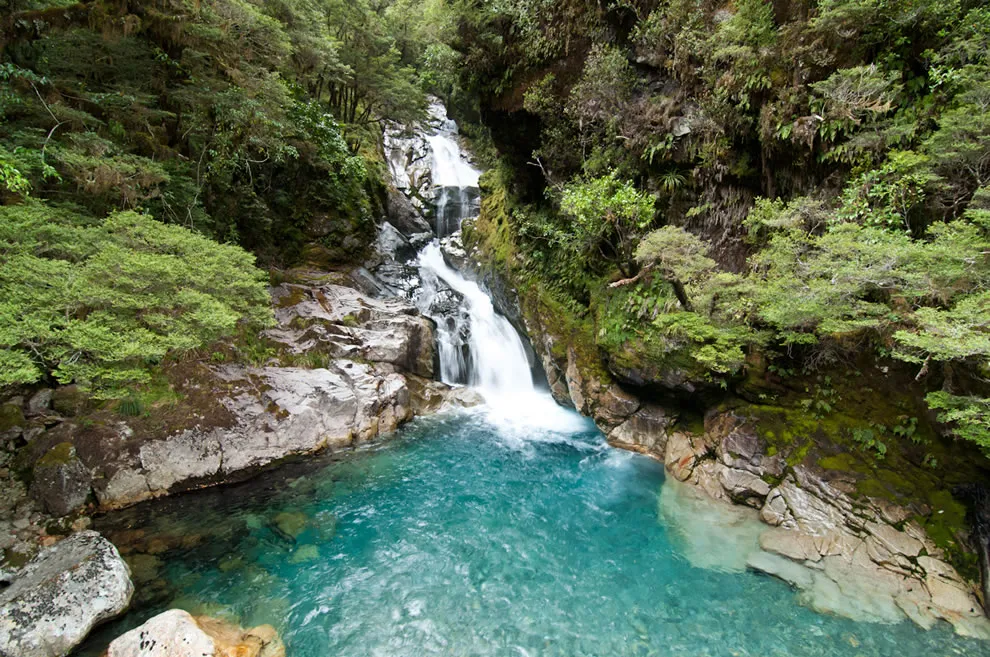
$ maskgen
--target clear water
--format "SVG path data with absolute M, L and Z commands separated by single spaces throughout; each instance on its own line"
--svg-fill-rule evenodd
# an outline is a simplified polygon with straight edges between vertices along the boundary
M 107 517 L 99 526 L 128 550 L 137 542 L 160 562 L 157 573 L 142 573 L 159 596 L 151 604 L 101 631 L 82 653 L 96 655 L 108 640 L 157 611 L 176 606 L 213 614 L 231 613 L 246 625 L 270 623 L 278 627 L 292 657 L 360 657 L 429 655 L 530 657 L 721 656 L 910 656 L 987 654 L 986 644 L 957 637 L 945 626 L 926 633 L 910 625 L 863 624 L 815 613 L 796 604 L 796 595 L 784 582 L 751 573 L 692 566 L 675 531 L 665 524 L 660 498 L 667 494 L 661 465 L 647 458 L 608 448 L 595 428 L 574 415 L 564 432 L 507 425 L 477 411 L 415 422 L 390 441 L 336 460 L 315 460 L 287 466 L 238 486 L 181 496 Z M 280 512 L 302 525 L 294 541 L 276 529 Z M 710 549 L 732 551 L 731 540 Z M 131 552 L 132 562 L 150 558 Z

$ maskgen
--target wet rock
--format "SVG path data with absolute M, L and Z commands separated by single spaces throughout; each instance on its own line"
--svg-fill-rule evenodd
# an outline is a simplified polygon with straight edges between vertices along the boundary
M 77 456 L 74 446 L 67 441 L 53 446 L 42 458 L 37 461 L 33 469 L 33 480 L 30 493 L 43 504 L 48 512 L 59 517 L 70 514 L 85 505 L 91 491 L 92 475 L 90 471 Z
M 85 531 L 73 535 L 41 552 L 18 573 L 9 587 L 0 592 L 0 654 L 22 657 L 60 657 L 69 653 L 95 625 L 119 614 L 128 607 L 133 591 L 128 568 L 112 544 L 93 531 Z
M 404 235 L 389 223 L 383 223 L 379 228 L 378 234 L 375 245 L 376 251 L 382 256 L 388 259 L 399 262 L 406 262 L 415 257 L 417 250 Z
M 142 625 L 122 635 L 113 641 L 108 648 L 107 657 L 285 657 L 285 649 L 273 627 L 265 625 L 246 630 L 228 622 L 207 617 L 194 617 L 186 611 L 174 609 L 155 616 Z
M 461 233 L 459 230 L 440 240 L 441 251 L 444 257 L 445 262 L 453 269 L 460 271 L 466 270 L 468 262 L 468 257 L 461 240 Z
M 391 188 L 386 195 L 386 215 L 389 222 L 407 238 L 417 234 L 433 233 L 432 227 L 404 193 Z
M 308 520 L 305 514 L 300 512 L 279 512 L 274 519 L 274 527 L 283 535 L 294 541 L 305 529 L 308 523 Z
M 298 547 L 289 558 L 289 563 L 294 564 L 298 564 L 310 562 L 318 560 L 320 556 L 318 546 L 311 544 L 307 544 Z

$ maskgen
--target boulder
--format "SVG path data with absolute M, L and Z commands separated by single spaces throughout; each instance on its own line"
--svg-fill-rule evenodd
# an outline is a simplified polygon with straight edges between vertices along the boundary
M 34 497 L 43 503 L 48 512 L 56 516 L 65 516 L 82 507 L 86 502 L 91 490 L 92 476 L 90 470 L 78 459 L 74 446 L 67 441 L 54 446 L 34 465 L 31 492 Z
M 9 587 L 0 592 L 0 654 L 21 657 L 63 657 L 79 644 L 94 626 L 123 612 L 129 604 L 133 591 L 128 567 L 111 543 L 92 530 L 74 534 L 60 542 L 43 550 L 16 575 Z
M 285 649 L 275 630 L 268 624 L 246 630 L 226 621 L 203 616 L 194 617 L 184 610 L 174 609 L 155 616 L 140 626 L 120 636 L 111 643 L 107 652 L 107 657 L 285 657 Z
M 52 408 L 61 415 L 68 417 L 76 416 L 84 410 L 87 400 L 86 396 L 76 383 L 71 385 L 60 386 L 54 390 L 52 401 Z
M 43 388 L 34 394 L 27 402 L 27 415 L 32 416 L 41 415 L 46 413 L 50 410 L 54 393 L 53 389 Z
M 668 427 L 673 423 L 673 419 L 664 408 L 651 404 L 645 404 L 637 410 L 608 434 L 608 439 L 611 444 L 618 447 L 651 454 L 663 459 L 667 446 L 667 435 Z
M 433 233 L 433 229 L 405 194 L 395 189 L 389 189 L 386 198 L 386 214 L 388 221 L 392 225 L 408 238 L 416 234 Z

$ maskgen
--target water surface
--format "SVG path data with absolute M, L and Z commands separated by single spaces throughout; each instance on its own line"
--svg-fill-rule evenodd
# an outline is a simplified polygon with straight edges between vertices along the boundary
M 478 411 L 415 422 L 390 441 L 336 460 L 320 459 L 274 471 L 240 486 L 182 496 L 107 517 L 99 528 L 111 534 L 129 554 L 148 603 L 91 640 L 86 648 L 93 655 L 116 635 L 158 611 L 178 605 L 194 612 L 235 615 L 245 626 L 271 622 L 280 631 L 291 657 L 392 657 L 417 655 L 606 657 L 644 656 L 910 656 L 987 654 L 985 643 L 957 638 L 946 625 L 926 633 L 908 623 L 889 625 L 858 623 L 816 613 L 797 604 L 795 592 L 777 579 L 718 567 L 733 542 L 711 544 L 712 560 L 688 559 L 679 533 L 666 524 L 659 500 L 666 492 L 662 467 L 651 459 L 608 448 L 596 428 L 571 414 L 560 431 L 492 422 Z

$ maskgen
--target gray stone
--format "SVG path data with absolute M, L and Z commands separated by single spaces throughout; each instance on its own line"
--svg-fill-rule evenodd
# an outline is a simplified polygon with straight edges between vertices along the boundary
M 32 416 L 40 415 L 46 413 L 50 410 L 54 392 L 52 389 L 44 388 L 34 394 L 29 400 L 27 404 L 27 415 Z
M 770 493 L 770 486 L 758 476 L 746 471 L 722 467 L 719 473 L 719 481 L 732 500 L 747 503 L 751 500 L 756 501 L 756 507 L 762 506 L 762 501 Z
M 21 657 L 61 657 L 68 654 L 88 633 L 94 626 L 123 612 L 129 604 L 133 591 L 128 568 L 112 544 L 93 531 L 84 531 L 73 535 L 42 551 L 18 573 L 9 587 L 0 592 L 0 654 Z
M 388 221 L 404 235 L 410 237 L 416 234 L 433 233 L 433 228 L 423 217 L 421 213 L 403 193 L 391 188 L 386 195 L 386 213 Z
M 651 404 L 645 404 L 608 434 L 609 442 L 615 446 L 651 454 L 663 458 L 666 450 L 668 428 L 673 421 L 664 408 Z
M 85 503 L 91 491 L 92 475 L 89 469 L 80 461 L 72 444 L 65 442 L 52 447 L 34 466 L 31 490 L 32 495 L 41 502 L 50 513 L 56 516 L 65 516 L 81 508 Z

